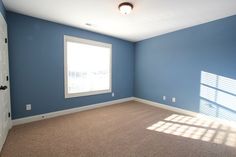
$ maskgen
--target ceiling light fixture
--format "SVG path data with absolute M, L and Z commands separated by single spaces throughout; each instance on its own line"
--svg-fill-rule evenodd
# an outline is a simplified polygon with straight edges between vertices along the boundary
M 121 13 L 124 14 L 128 14 L 132 11 L 133 7 L 133 4 L 132 4 L 128 2 L 124 2 L 122 3 L 118 6 L 118 7 Z

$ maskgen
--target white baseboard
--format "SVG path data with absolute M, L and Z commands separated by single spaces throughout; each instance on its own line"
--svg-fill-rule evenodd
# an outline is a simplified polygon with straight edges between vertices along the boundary
M 132 101 L 132 100 L 143 103 L 149 105 L 164 109 L 183 114 L 195 117 L 199 117 L 211 119 L 222 123 L 230 123 L 230 125 L 235 125 L 236 127 L 236 122 L 232 121 L 225 120 L 209 116 L 199 113 L 182 109 L 159 103 L 148 100 L 135 97 L 127 97 L 129 98 L 125 98 L 111 101 L 100 103 L 75 108 L 64 110 L 53 112 L 37 115 L 29 117 L 22 118 L 16 119 L 12 121 L 13 126 L 27 123 L 44 119 L 52 118 L 55 117 L 69 114 L 87 110 L 93 109 L 106 106 L 112 105 L 125 102 Z
M 194 112 L 186 110 L 171 106 L 155 102 L 148 100 L 135 97 L 134 99 L 135 101 L 147 104 L 153 106 L 164 109 L 179 113 L 180 113 L 192 116 L 197 116 L 199 113 Z
M 214 117 L 208 116 L 209 115 L 204 115 L 204 114 L 191 111 L 186 110 L 171 106 L 159 103 L 148 100 L 135 97 L 134 98 L 133 100 L 139 102 L 149 105 L 160 108 L 175 112 L 182 114 L 188 115 L 194 117 L 203 118 L 207 118 L 207 119 L 219 122 L 224 124 L 228 123 L 227 124 L 236 126 L 236 122 L 234 121 L 227 120 Z
M 12 120 L 12 122 L 13 126 L 27 123 L 44 119 L 52 118 L 55 117 L 65 115 L 82 111 L 93 109 L 106 106 L 112 105 L 125 102 L 134 100 L 134 98 L 132 97 L 127 97 L 129 98 L 125 98 L 111 101 L 100 103 L 84 106 L 70 109 L 64 110 L 53 112 L 43 114 L 27 117 L 16 119 Z

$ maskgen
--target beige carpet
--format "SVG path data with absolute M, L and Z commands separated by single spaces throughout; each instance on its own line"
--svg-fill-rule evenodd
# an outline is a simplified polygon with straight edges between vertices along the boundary
M 220 124 L 216 122 L 189 117 L 140 103 L 131 101 L 126 103 L 119 104 L 78 113 L 21 125 L 13 127 L 9 133 L 5 144 L 1 153 L 1 157 L 236 157 L 236 129 L 231 126 Z

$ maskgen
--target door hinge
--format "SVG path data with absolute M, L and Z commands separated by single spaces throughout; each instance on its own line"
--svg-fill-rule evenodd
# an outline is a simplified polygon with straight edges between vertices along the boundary
M 5 39 L 5 43 L 9 42 L 8 41 L 6 37 Z
M 7 77 L 6 75 L 6 81 L 10 80 L 9 79 L 8 75 Z
M 10 118 L 11 117 L 11 113 L 9 111 L 8 113 L 8 117 Z

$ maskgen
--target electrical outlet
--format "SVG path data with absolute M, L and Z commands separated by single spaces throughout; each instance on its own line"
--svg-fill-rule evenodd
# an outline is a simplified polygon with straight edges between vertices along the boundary
M 26 104 L 26 109 L 27 111 L 31 110 L 31 104 Z
M 173 104 L 174 103 L 176 102 L 176 98 L 174 96 L 172 99 Z
M 115 95 L 113 91 L 112 93 L 112 97 L 116 96 Z
M 163 96 L 163 100 L 166 100 L 166 96 Z

